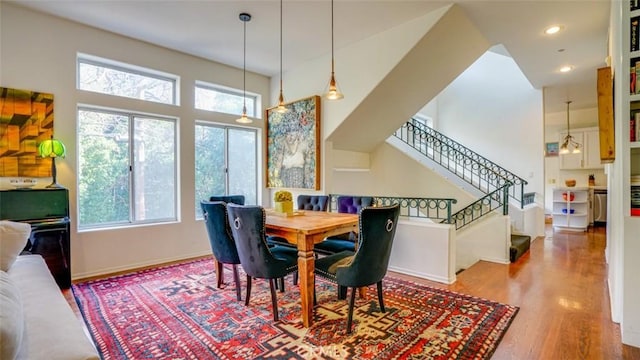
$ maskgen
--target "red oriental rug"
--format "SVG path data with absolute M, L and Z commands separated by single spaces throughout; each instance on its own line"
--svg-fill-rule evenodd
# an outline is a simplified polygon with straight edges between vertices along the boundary
M 347 300 L 337 300 L 335 285 L 321 279 L 316 279 L 317 303 L 314 325 L 306 330 L 301 324 L 298 286 L 293 286 L 289 275 L 285 293 L 278 292 L 280 322 L 273 322 L 268 283 L 263 280 L 254 280 L 249 308 L 244 306 L 245 286 L 243 281 L 243 301 L 237 301 L 231 271 L 227 270 L 228 285 L 221 289 L 216 289 L 216 277 L 212 260 L 204 259 L 105 279 L 75 284 L 72 289 L 85 321 L 103 359 L 441 359 L 489 359 L 518 311 L 517 307 L 417 284 L 387 276 L 383 282 L 386 313 L 381 313 L 377 301 L 375 285 L 370 288 L 366 300 L 357 297 L 352 335 L 345 334 L 348 305 Z

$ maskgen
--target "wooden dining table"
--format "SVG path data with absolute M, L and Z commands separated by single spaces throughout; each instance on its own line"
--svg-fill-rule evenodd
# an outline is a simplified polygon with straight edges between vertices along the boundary
M 311 327 L 313 320 L 314 268 L 315 262 L 313 249 L 315 244 L 323 241 L 326 237 L 358 230 L 358 214 L 337 213 L 317 211 L 308 211 L 300 212 L 293 216 L 284 216 L 267 209 L 265 226 L 268 234 L 285 238 L 289 243 L 297 245 L 298 253 L 298 265 L 300 294 L 301 298 L 302 320 L 304 327 Z

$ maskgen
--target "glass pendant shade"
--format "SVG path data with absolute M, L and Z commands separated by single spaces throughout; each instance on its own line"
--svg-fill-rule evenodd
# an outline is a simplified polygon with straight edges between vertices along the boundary
M 328 89 L 325 94 L 325 97 L 329 100 L 339 100 L 344 98 L 344 96 L 340 91 L 336 82 L 334 73 L 332 72 L 331 78 L 329 84 Z
M 278 102 L 278 106 L 276 107 L 275 111 L 279 113 L 286 113 L 288 110 L 284 102 L 284 98 L 282 90 L 280 90 L 279 98 Z

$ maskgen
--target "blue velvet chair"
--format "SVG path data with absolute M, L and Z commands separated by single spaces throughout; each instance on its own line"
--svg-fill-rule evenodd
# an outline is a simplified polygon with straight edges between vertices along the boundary
M 280 246 L 270 247 L 266 244 L 265 231 L 265 212 L 261 206 L 245 206 L 228 203 L 227 208 L 227 214 L 242 266 L 247 276 L 247 291 L 244 305 L 249 306 L 252 278 L 259 278 L 269 280 L 274 317 L 274 321 L 278 321 L 278 315 L 277 300 L 275 288 L 277 279 L 284 278 L 286 274 L 297 272 L 297 250 Z
M 323 211 L 327 211 L 329 201 L 329 197 L 325 195 L 299 195 L 297 198 L 297 206 L 298 210 Z
M 223 201 L 226 203 L 232 203 L 240 205 L 244 205 L 245 203 L 245 196 L 243 195 L 215 195 L 210 197 L 209 201 Z
M 223 269 L 223 264 L 231 264 L 236 288 L 237 301 L 241 301 L 241 287 L 237 268 L 237 264 L 241 264 L 234 240 L 231 233 L 226 212 L 226 203 L 222 201 L 201 201 L 201 206 L 212 251 L 215 258 L 217 279 L 217 287 L 220 288 L 224 280 Z
M 329 197 L 325 195 L 298 195 L 297 200 L 297 210 L 316 211 L 327 211 L 329 202 Z M 290 243 L 285 239 L 281 237 L 277 236 L 271 236 L 267 235 L 267 241 L 269 245 L 275 245 L 288 246 L 296 249 L 296 245 Z
M 341 288 L 351 288 L 351 293 L 347 323 L 347 333 L 351 332 L 354 305 L 357 288 L 377 284 L 377 293 L 381 311 L 385 312 L 382 287 L 382 280 L 386 274 L 394 237 L 396 232 L 399 214 L 399 205 L 380 207 L 366 207 L 359 214 L 359 232 L 358 247 L 356 252 L 346 251 L 320 258 L 315 263 L 315 274 L 334 282 Z
M 329 255 L 345 251 L 355 251 L 355 243 L 357 239 L 357 235 L 352 232 L 346 233 L 328 237 L 323 241 L 314 245 L 314 251 L 318 254 Z M 343 213 L 348 213 L 357 214 L 362 208 L 374 205 L 374 198 L 369 196 L 339 196 L 337 199 L 338 212 Z

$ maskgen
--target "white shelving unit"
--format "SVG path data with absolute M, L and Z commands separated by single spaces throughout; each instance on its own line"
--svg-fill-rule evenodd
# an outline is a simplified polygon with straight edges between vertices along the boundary
M 589 187 L 560 187 L 553 190 L 553 224 L 554 228 L 574 231 L 586 231 L 589 224 L 589 214 L 590 210 Z

